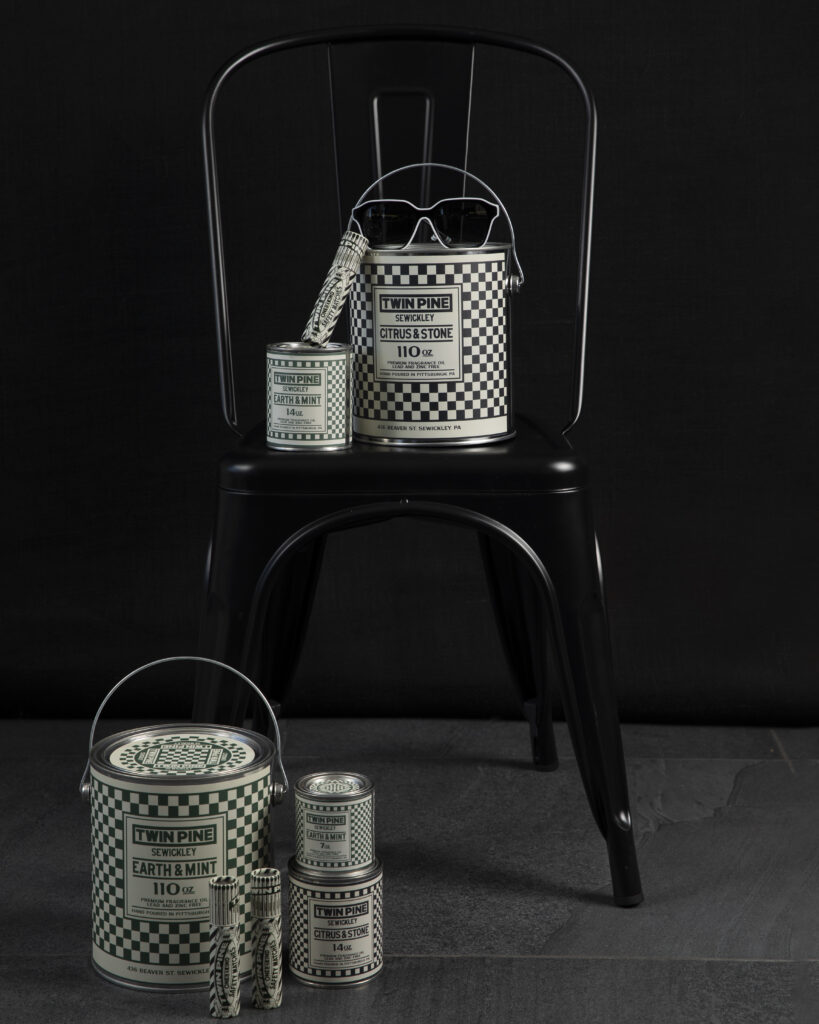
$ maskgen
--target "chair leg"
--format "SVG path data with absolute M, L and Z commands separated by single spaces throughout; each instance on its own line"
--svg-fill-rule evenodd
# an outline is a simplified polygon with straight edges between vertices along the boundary
M 290 533 L 289 524 L 279 523 L 269 504 L 244 495 L 221 492 L 208 568 L 204 604 L 201 619 L 199 653 L 242 669 L 269 695 L 272 687 L 276 698 L 283 699 L 298 662 L 310 613 L 323 551 L 323 539 L 291 556 L 280 568 L 279 598 L 275 602 L 261 658 L 252 666 L 244 665 L 248 619 L 259 574 L 278 546 Z M 247 712 L 249 695 L 232 687 L 229 695 L 224 692 L 224 673 L 214 667 L 203 665 L 198 672 L 193 707 L 194 720 L 241 725 Z
M 245 671 L 263 680 L 263 688 L 268 689 L 272 682 L 279 702 L 285 701 L 302 652 L 321 569 L 325 547 L 325 538 L 321 537 L 303 549 L 288 556 L 278 570 L 276 586 L 265 603 L 267 627 L 255 661 L 246 660 L 254 655 L 245 648 Z M 267 720 L 267 714 L 257 697 L 254 702 L 253 728 L 264 733 L 263 725 Z
M 607 620 L 589 499 L 585 492 L 570 492 L 559 497 L 551 495 L 549 522 L 530 514 L 516 523 L 507 508 L 494 508 L 487 502 L 478 510 L 506 524 L 531 546 L 551 576 L 562 625 L 562 638 L 565 643 L 566 671 L 560 674 L 564 710 L 583 783 L 594 818 L 607 844 L 615 904 L 634 907 L 643 900 L 630 813 L 625 765 L 614 690 Z
M 559 766 L 559 759 L 555 741 L 551 703 L 546 693 L 542 699 L 536 697 L 525 700 L 523 706 L 523 713 L 529 725 L 533 764 L 539 771 L 555 771 Z
M 635 906 L 643 900 L 631 818 L 624 757 L 612 679 L 610 648 L 605 609 L 601 597 L 591 597 L 576 614 L 562 617 L 573 678 L 565 704 L 566 715 L 584 783 L 595 818 L 607 844 L 614 898 L 619 906 Z
M 529 573 L 521 569 L 518 557 L 496 539 L 482 534 L 479 539 L 488 588 L 503 647 L 522 701 L 522 710 L 529 725 L 533 763 L 540 770 L 548 771 L 557 769 L 559 764 L 554 737 L 550 696 L 547 688 L 546 639 L 538 625 L 539 595 Z

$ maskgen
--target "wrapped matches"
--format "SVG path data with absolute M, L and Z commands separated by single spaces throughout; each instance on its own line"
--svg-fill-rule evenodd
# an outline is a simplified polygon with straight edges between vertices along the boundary
M 362 258 L 368 247 L 368 241 L 366 237 L 354 231 L 348 230 L 343 235 L 311 315 L 301 337 L 302 342 L 322 348 L 326 346 L 341 313 L 359 268 Z
M 282 946 L 281 883 L 280 872 L 274 868 L 261 868 L 252 870 L 250 896 L 253 923 L 252 980 L 252 992 L 253 1006 L 262 1009 L 268 1009 L 280 1006 L 282 1002 Z
M 239 949 L 239 889 L 237 879 L 231 876 L 215 876 L 209 882 L 210 914 L 209 1008 L 210 1017 L 220 1019 L 238 1016 L 240 1008 Z

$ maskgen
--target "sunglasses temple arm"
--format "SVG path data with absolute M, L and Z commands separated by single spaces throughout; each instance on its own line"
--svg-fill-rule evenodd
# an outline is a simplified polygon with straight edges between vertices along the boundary
M 524 274 L 517 254 L 514 230 L 511 219 L 502 201 L 490 186 L 476 175 L 466 169 L 447 164 L 434 162 L 424 162 L 405 165 L 387 172 L 372 182 L 353 205 L 353 209 L 357 208 L 363 201 L 370 191 L 387 178 L 406 170 L 422 168 L 435 168 L 451 170 L 461 174 L 465 174 L 486 189 L 496 202 L 504 215 L 509 228 L 512 247 L 512 256 L 519 281 L 519 287 L 524 283 Z M 347 228 L 355 222 L 352 214 Z

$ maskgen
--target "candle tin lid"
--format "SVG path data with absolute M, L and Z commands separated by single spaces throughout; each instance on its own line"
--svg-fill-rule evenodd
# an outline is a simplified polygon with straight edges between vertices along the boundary
M 125 731 L 102 739 L 92 748 L 91 766 L 106 776 L 125 780 L 174 784 L 180 782 L 207 781 L 215 776 L 221 779 L 242 776 L 272 761 L 275 750 L 273 743 L 266 737 L 248 730 L 201 724 L 172 724 Z
M 375 857 L 368 863 L 360 867 L 341 873 L 329 873 L 324 870 L 307 867 L 294 856 L 288 860 L 287 868 L 289 879 L 305 886 L 319 888 L 333 888 L 344 891 L 353 887 L 364 885 L 380 878 L 383 873 L 383 865 L 381 860 Z
M 347 352 L 351 346 L 340 342 L 330 342 L 321 346 L 308 343 L 304 341 L 287 341 L 276 343 L 270 343 L 266 345 L 267 355 L 272 358 L 278 356 L 296 356 L 314 358 L 326 358 L 330 355 L 338 355 Z
M 357 773 L 337 771 L 327 771 L 308 774 L 300 778 L 296 784 L 296 792 L 300 795 L 319 800 L 328 799 L 335 803 L 355 800 L 372 793 L 374 787 L 372 782 L 364 775 Z

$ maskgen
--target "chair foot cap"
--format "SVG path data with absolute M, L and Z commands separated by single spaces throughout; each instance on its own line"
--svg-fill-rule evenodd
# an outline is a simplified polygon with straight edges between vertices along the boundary
M 621 907 L 636 907 L 644 901 L 644 896 L 642 892 L 638 893 L 639 894 L 628 896 L 615 896 L 614 901 L 615 905 Z

